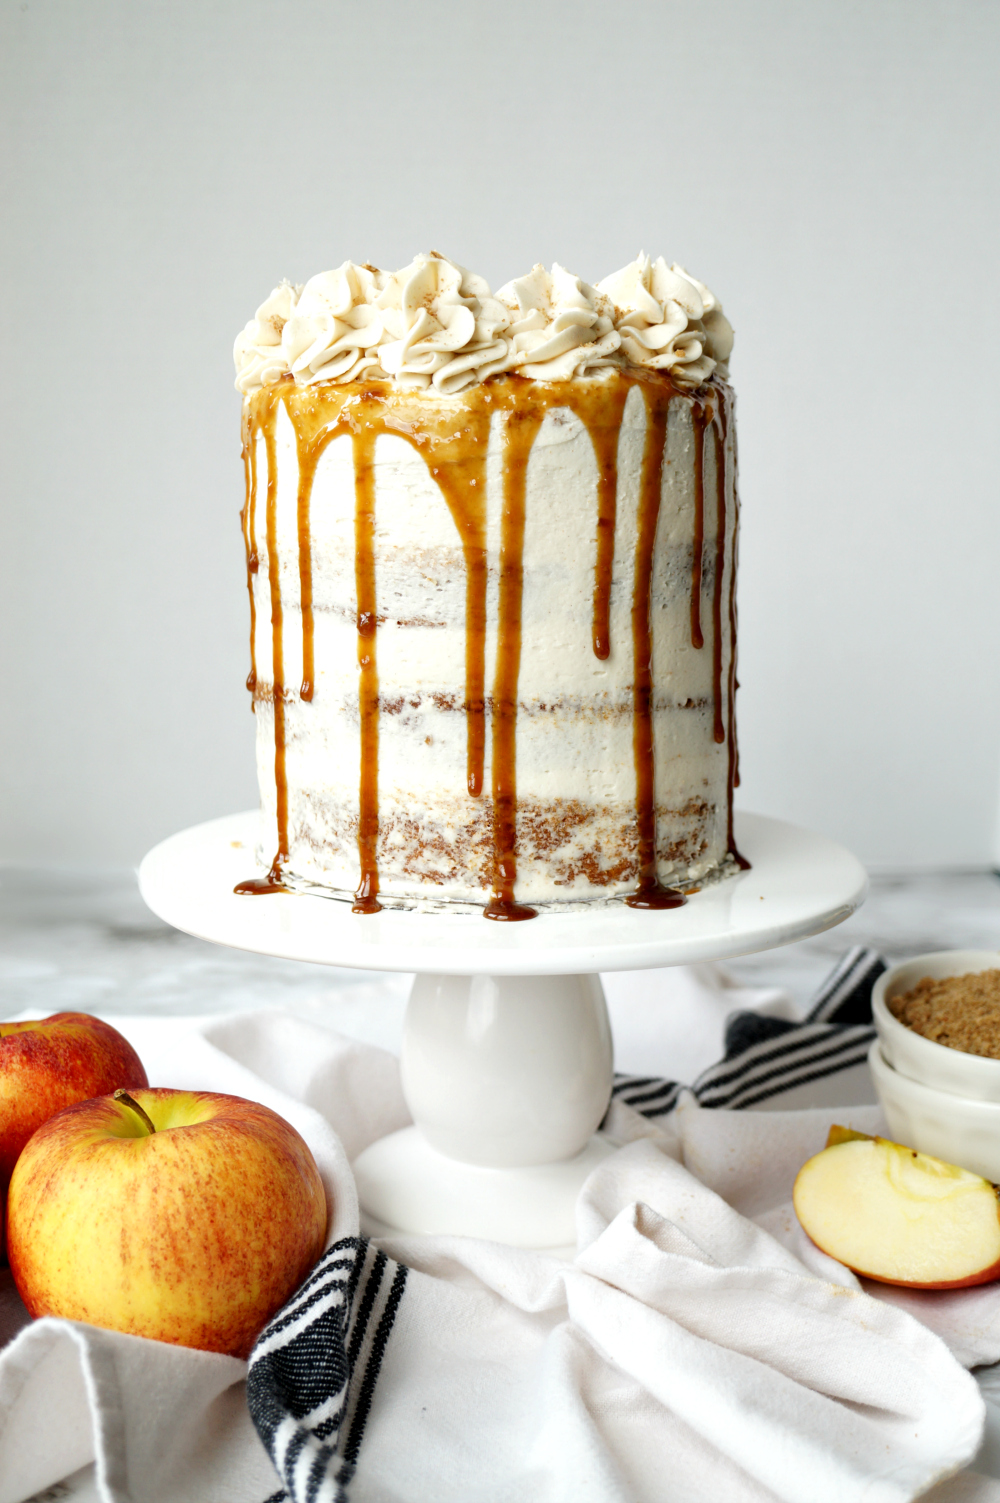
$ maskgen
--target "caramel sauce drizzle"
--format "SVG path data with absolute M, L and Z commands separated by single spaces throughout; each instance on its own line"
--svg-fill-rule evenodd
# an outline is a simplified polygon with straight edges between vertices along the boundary
M 722 703 L 723 652 L 722 613 L 725 573 L 727 513 L 725 443 L 725 425 L 719 408 L 711 410 L 708 417 L 715 439 L 716 511 L 716 544 L 712 610 L 713 632 L 713 739 L 718 744 L 724 744 L 726 740 Z
M 657 524 L 660 510 L 670 393 L 648 387 L 644 392 L 647 416 L 637 521 L 637 539 L 631 620 L 632 624 L 634 675 L 633 700 L 633 742 L 637 790 L 636 817 L 638 840 L 638 889 L 624 899 L 629 907 L 648 909 L 680 907 L 686 900 L 682 894 L 658 883 L 656 856 L 655 770 L 652 722 L 652 634 L 650 616 L 651 585 Z
M 376 649 L 377 611 L 374 549 L 375 517 L 374 450 L 375 435 L 370 429 L 353 435 L 356 501 L 355 516 L 355 566 L 357 609 L 357 655 L 359 667 L 360 755 L 358 844 L 361 874 L 352 911 L 367 914 L 379 911 L 377 845 L 379 823 L 378 804 L 379 698 Z
M 598 469 L 595 580 L 593 597 L 592 640 L 594 654 L 600 660 L 608 660 L 611 651 L 610 628 L 610 600 L 613 575 L 615 535 L 617 515 L 618 448 L 622 418 L 631 387 L 630 383 L 622 380 L 610 393 L 601 386 L 591 389 L 569 386 L 555 405 L 567 406 L 583 422 L 591 439 Z
M 431 431 L 423 444 L 403 433 L 424 457 L 430 473 L 442 493 L 462 543 L 466 580 L 465 701 L 467 748 L 466 782 L 469 796 L 479 798 L 483 790 L 486 739 L 485 666 L 487 575 L 486 520 L 486 466 L 492 403 L 481 400 L 471 405 L 460 426 L 457 419 L 451 418 L 452 431 Z
M 351 432 L 355 446 L 356 505 L 355 528 L 361 758 L 358 841 L 361 872 L 355 911 L 377 912 L 378 766 L 379 703 L 376 650 L 377 616 L 374 568 L 374 443 L 379 434 L 393 433 L 409 442 L 424 458 L 447 503 L 461 538 L 466 566 L 466 650 L 467 784 L 471 797 L 482 793 L 485 757 L 485 650 L 487 570 L 486 531 L 486 463 L 491 411 L 489 402 L 480 402 L 463 428 L 450 413 L 450 432 L 429 433 L 418 427 L 418 412 L 407 418 L 405 401 L 393 403 L 385 383 L 341 388 L 342 401 L 330 416 L 330 403 L 317 404 L 285 381 L 269 389 L 269 398 L 258 397 L 256 421 L 247 425 L 266 434 L 270 486 L 274 468 L 274 428 L 279 402 L 286 407 L 295 433 L 299 476 L 296 509 L 302 625 L 303 676 L 299 696 L 309 702 L 314 692 L 314 632 L 310 508 L 312 488 L 319 459 L 333 438 Z M 276 647 L 275 695 L 276 777 L 279 847 L 269 878 L 239 885 L 238 891 L 278 891 L 281 866 L 287 855 L 287 779 L 285 770 L 281 600 L 271 577 L 272 637 Z
M 691 413 L 694 443 L 694 520 L 692 546 L 691 601 L 690 605 L 691 627 L 691 643 L 698 650 L 705 644 L 701 624 L 701 600 L 703 569 L 704 535 L 704 455 L 706 436 L 705 409 L 693 405 Z
M 497 657 L 493 694 L 492 737 L 493 852 L 493 895 L 484 909 L 485 918 L 500 921 L 520 921 L 536 917 L 536 909 L 516 904 L 513 893 L 516 880 L 516 730 L 521 642 L 526 483 L 528 459 L 545 414 L 545 402 L 531 402 L 508 412 L 504 435 Z
M 310 502 L 316 466 L 325 445 L 307 445 L 303 443 L 300 432 L 296 430 L 298 470 L 298 489 L 296 506 L 302 635 L 302 677 L 299 694 L 302 701 L 311 702 L 314 690 L 314 636 Z
M 282 881 L 282 870 L 288 855 L 288 809 L 286 768 L 283 637 L 283 623 L 277 543 L 277 472 L 273 421 L 265 421 L 260 426 L 264 436 L 267 466 L 266 525 L 268 572 L 272 619 L 273 701 L 275 749 L 275 775 L 277 802 L 278 848 L 267 876 L 252 878 L 237 884 L 233 891 L 239 894 L 263 895 L 287 890 Z M 249 438 L 252 455 L 256 449 L 255 425 L 250 425 Z M 256 487 L 256 467 L 254 458 L 254 491 Z
M 729 399 L 724 388 L 717 388 L 718 407 L 692 407 L 692 418 L 695 438 L 694 463 L 695 490 L 691 595 L 691 641 L 700 650 L 704 644 L 700 613 L 703 576 L 704 530 L 704 454 L 708 428 L 712 428 L 715 438 L 717 513 L 716 562 L 713 592 L 713 738 L 718 745 L 727 742 L 727 849 L 741 869 L 750 869 L 750 863 L 736 848 L 733 829 L 733 793 L 739 782 L 739 760 L 735 721 L 736 661 L 736 615 L 735 592 L 738 525 L 738 489 L 734 471 L 732 491 L 734 505 L 728 606 L 730 655 L 726 694 L 727 700 L 725 723 L 722 711 L 722 600 L 726 551 L 727 499 L 727 442 L 729 431 Z
M 729 595 L 728 602 L 730 657 L 727 685 L 728 768 L 727 773 L 727 849 L 741 870 L 748 870 L 752 864 L 738 851 L 734 836 L 734 790 L 739 784 L 739 754 L 735 712 L 735 696 L 738 685 L 736 677 L 737 662 L 736 647 L 737 618 L 736 607 L 736 577 L 738 557 L 739 508 L 739 494 L 734 453 L 732 484 L 733 515 L 731 533 Z M 719 462 L 723 469 L 727 467 L 731 398 L 723 387 L 719 395 L 720 409 Z
M 244 508 L 251 610 L 251 688 L 256 688 L 254 595 L 258 432 L 264 435 L 268 474 L 266 512 L 272 635 L 276 802 L 278 849 L 268 876 L 237 884 L 236 892 L 280 892 L 288 845 L 283 618 L 278 570 L 275 424 L 279 405 L 285 406 L 295 433 L 299 474 L 296 506 L 303 668 L 299 698 L 311 701 L 315 688 L 311 518 L 311 495 L 318 459 L 335 436 L 352 434 L 355 478 L 355 567 L 361 737 L 358 840 L 360 878 L 353 911 L 378 912 L 378 790 L 379 690 L 377 667 L 374 450 L 377 436 L 390 433 L 405 439 L 421 454 L 450 511 L 462 544 L 466 573 L 465 709 L 467 726 L 467 789 L 472 798 L 482 794 L 485 762 L 486 510 L 486 461 L 492 412 L 501 413 L 503 473 L 497 658 L 492 700 L 493 893 L 483 915 L 508 922 L 535 917 L 535 910 L 516 903 L 517 843 L 516 729 L 520 662 L 526 479 L 529 456 L 547 411 L 564 406 L 581 418 L 592 440 L 598 472 L 592 640 L 595 656 L 604 661 L 610 654 L 610 606 L 616 520 L 617 452 L 622 415 L 632 385 L 641 386 L 647 410 L 632 607 L 634 732 L 639 885 L 625 900 L 631 907 L 678 907 L 685 898 L 657 880 L 652 701 L 650 594 L 670 400 L 678 394 L 668 379 L 621 375 L 613 392 L 566 383 L 533 383 L 516 376 L 501 377 L 467 395 L 460 415 L 444 408 L 436 429 L 416 402 L 383 381 L 324 390 L 322 403 L 286 379 L 256 395 L 243 427 L 248 496 Z M 700 605 L 703 541 L 703 448 L 706 426 L 718 416 L 696 397 L 692 409 L 697 441 L 694 563 L 692 569 L 692 640 L 701 647 Z M 717 466 L 719 533 L 713 614 L 715 735 L 721 739 L 722 589 L 725 549 L 725 462 Z M 729 835 L 732 844 L 732 793 L 738 767 L 734 730 L 729 737 Z M 733 727 L 735 659 L 730 657 L 728 726 Z M 735 629 L 735 571 L 730 576 L 729 619 Z
M 242 427 L 243 433 L 243 455 L 246 489 L 244 506 L 241 516 L 246 548 L 247 582 L 250 606 L 250 668 L 245 684 L 251 695 L 251 710 L 255 709 L 253 694 L 256 688 L 256 654 L 255 650 L 256 614 L 254 591 L 254 577 L 258 570 L 259 561 L 256 550 L 255 531 L 257 487 L 257 465 L 256 430 L 248 411 L 244 416 Z
M 274 423 L 267 425 L 264 430 L 267 464 L 266 525 L 268 576 L 272 619 L 273 705 L 275 748 L 275 775 L 277 794 L 277 821 L 279 836 L 279 848 L 271 867 L 275 877 L 288 857 L 288 809 L 286 763 L 284 660 L 283 637 L 283 620 L 277 539 L 277 471 Z

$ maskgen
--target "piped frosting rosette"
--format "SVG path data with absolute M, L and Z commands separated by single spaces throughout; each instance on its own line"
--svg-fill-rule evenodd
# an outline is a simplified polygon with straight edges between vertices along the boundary
M 509 282 L 497 292 L 497 299 L 510 310 L 511 356 L 509 366 L 520 374 L 537 380 L 555 380 L 581 376 L 607 365 L 621 363 L 616 356 L 622 340 L 613 323 L 614 306 L 608 298 L 556 263 L 550 272 L 537 264 L 527 276 Z
M 293 285 L 286 280 L 274 289 L 235 340 L 234 359 L 237 373 L 236 386 L 246 396 L 263 386 L 272 384 L 288 372 L 288 360 L 282 345 L 282 333 L 302 290 L 301 285 Z
M 401 387 L 424 388 L 432 386 L 443 395 L 452 395 L 509 366 L 508 311 L 494 298 L 486 281 L 435 252 L 417 256 L 409 266 L 389 277 L 377 300 L 389 339 L 378 351 L 382 365 Z
M 234 348 L 238 389 L 246 395 L 289 375 L 299 384 L 391 378 L 397 385 L 451 396 L 504 370 L 542 381 L 598 376 L 604 367 L 642 367 L 666 371 L 677 383 L 696 388 L 715 372 L 726 378 L 734 332 L 711 291 L 678 266 L 641 256 L 593 288 L 556 263 L 550 271 L 539 265 L 493 294 L 485 280 L 433 251 L 394 274 L 348 261 L 300 286 L 282 281 L 239 335 Z
M 290 373 L 299 385 L 330 380 L 343 382 L 369 375 L 386 375 L 374 351 L 386 337 L 382 316 L 372 303 L 388 280 L 387 273 L 347 261 L 337 269 L 314 276 L 304 286 L 281 282 L 238 337 L 234 349 L 238 389 L 247 394 Z
M 297 302 L 282 331 L 282 346 L 292 376 L 300 385 L 329 380 L 343 382 L 361 379 L 365 374 L 385 374 L 376 351 L 386 336 L 383 316 L 374 303 L 388 279 L 384 271 L 346 261 L 338 269 L 315 276 L 304 285 Z
M 598 289 L 612 301 L 624 356 L 632 364 L 667 371 L 673 379 L 687 385 L 699 386 L 716 370 L 725 378 L 733 342 L 733 330 L 712 292 L 677 265 L 668 266 L 662 257 L 653 262 L 642 251 L 634 262 L 598 283 Z

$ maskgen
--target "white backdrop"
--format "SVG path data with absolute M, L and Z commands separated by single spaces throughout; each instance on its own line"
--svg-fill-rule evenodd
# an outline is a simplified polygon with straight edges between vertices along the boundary
M 735 326 L 743 509 L 740 705 L 745 805 L 833 833 L 875 865 L 987 864 L 995 857 L 1000 748 L 997 456 L 999 5 L 989 0 L 634 0 L 617 3 L 317 0 L 10 0 L 2 5 L 4 314 L 3 685 L 0 858 L 102 862 L 132 860 L 172 829 L 255 802 L 247 655 L 237 398 L 230 356 L 233 337 L 280 276 L 301 280 L 350 256 L 394 267 L 433 245 L 499 284 L 543 259 L 595 280 L 645 250 L 679 260 L 718 291 Z

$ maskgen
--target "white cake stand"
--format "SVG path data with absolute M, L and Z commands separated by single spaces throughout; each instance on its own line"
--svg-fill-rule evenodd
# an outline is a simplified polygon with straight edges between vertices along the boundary
M 773 819 L 737 813 L 736 838 L 752 869 L 694 894 L 683 908 L 655 912 L 614 905 L 578 912 L 540 914 L 533 922 L 503 925 L 472 914 L 386 910 L 374 915 L 353 914 L 348 904 L 309 894 L 235 895 L 234 884 L 253 875 L 258 813 L 249 811 L 181 831 L 152 850 L 139 867 L 140 890 L 149 907 L 169 924 L 204 939 L 264 954 L 352 968 L 417 972 L 405 1019 L 401 1063 L 404 1094 L 416 1125 L 371 1144 L 353 1164 L 367 1232 L 468 1233 L 525 1247 L 563 1249 L 575 1242 L 574 1206 L 581 1183 L 610 1148 L 595 1133 L 609 1102 L 613 1070 L 611 1034 L 598 972 L 656 967 L 730 957 L 775 948 L 829 929 L 847 918 L 864 900 L 868 878 L 856 858 L 834 842 Z

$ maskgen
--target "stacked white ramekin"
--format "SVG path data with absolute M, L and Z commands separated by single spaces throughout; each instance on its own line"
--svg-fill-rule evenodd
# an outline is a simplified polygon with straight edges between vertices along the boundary
M 1000 1060 L 964 1052 L 938 1043 L 913 1031 L 895 1018 L 887 1005 L 890 998 L 910 990 L 924 977 L 939 979 L 1000 968 L 1000 951 L 951 951 L 929 953 L 892 967 L 879 978 L 873 991 L 873 1017 L 878 1036 L 869 1053 L 869 1065 L 891 1136 L 902 1143 L 1000 1182 Z

